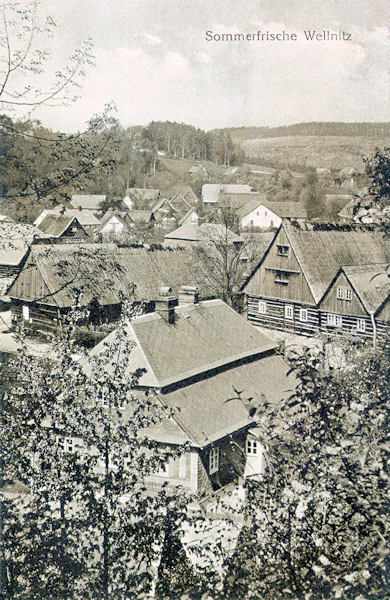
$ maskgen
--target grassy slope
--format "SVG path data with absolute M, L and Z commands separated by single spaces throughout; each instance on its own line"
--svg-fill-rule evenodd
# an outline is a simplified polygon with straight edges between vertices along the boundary
M 255 139 L 241 142 L 248 157 L 254 158 L 258 157 L 280 162 L 299 164 L 316 167 L 333 168 L 353 167 L 360 171 L 365 171 L 362 156 L 373 153 L 376 147 L 382 148 L 390 145 L 390 138 L 384 138 L 344 137 L 328 136 L 293 136 L 289 137 Z

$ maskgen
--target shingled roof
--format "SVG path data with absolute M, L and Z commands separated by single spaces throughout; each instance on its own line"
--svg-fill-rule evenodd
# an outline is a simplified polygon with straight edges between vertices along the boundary
M 195 304 L 186 304 L 176 308 L 175 322 L 171 325 L 158 313 L 142 315 L 127 326 L 127 338 L 137 343 L 130 356 L 129 374 L 141 366 L 147 370 L 139 382 L 139 386 L 156 388 L 162 403 L 174 411 L 173 419 L 151 429 L 155 440 L 177 443 L 188 441 L 194 445 L 203 446 L 254 423 L 243 400 L 252 398 L 260 404 L 265 401 L 276 403 L 294 388 L 294 377 L 287 377 L 288 367 L 279 356 L 275 355 L 276 345 L 219 299 Z M 103 348 L 105 343 L 114 340 L 117 332 L 113 332 L 91 351 L 92 355 L 98 354 Z M 242 394 L 242 400 L 238 397 L 237 390 Z
M 11 222 L 2 222 L 0 225 L 0 265 L 16 266 L 19 265 L 25 256 L 34 238 L 42 238 L 42 233 L 34 225 L 26 224 L 19 224 Z
M 368 313 L 375 313 L 382 305 L 386 301 L 390 294 L 390 282 L 389 271 L 390 265 L 387 263 L 383 264 L 371 264 L 355 266 L 345 266 L 341 269 L 346 275 Z
M 361 230 L 346 231 L 340 230 L 304 230 L 293 226 L 287 222 L 282 225 L 284 228 L 310 287 L 316 302 L 320 300 L 338 270 L 342 266 L 359 266 L 374 263 L 390 263 L 390 240 L 385 239 L 380 232 Z
M 148 250 L 142 247 L 132 248 L 119 248 L 114 244 L 84 244 L 57 244 L 53 246 L 33 246 L 29 259 L 10 291 L 11 297 L 27 300 L 38 300 L 41 293 L 33 286 L 24 287 L 23 283 L 36 271 L 36 276 L 42 279 L 47 287 L 47 302 L 63 307 L 73 306 L 74 300 L 74 289 L 84 292 L 80 301 L 85 306 L 96 296 L 102 305 L 119 303 L 123 296 L 128 296 L 134 283 L 136 285 L 135 300 L 152 300 L 157 296 L 159 288 L 163 285 L 170 285 L 176 293 L 182 285 L 192 285 L 196 283 L 191 276 L 192 266 L 190 254 L 184 250 Z M 202 291 L 202 281 L 198 284 Z
M 196 223 L 186 223 L 174 231 L 173 231 L 165 235 L 165 239 L 168 243 L 171 240 L 180 240 L 194 242 L 210 243 L 213 239 L 218 240 L 225 239 L 229 243 L 243 242 L 242 238 L 228 229 L 222 224 L 204 223 L 200 225 Z
M 64 234 L 69 227 L 74 223 L 78 224 L 87 236 L 87 235 L 84 229 L 81 225 L 76 216 L 74 216 L 58 213 L 48 214 L 39 225 L 39 229 L 48 236 L 52 237 L 57 238 Z

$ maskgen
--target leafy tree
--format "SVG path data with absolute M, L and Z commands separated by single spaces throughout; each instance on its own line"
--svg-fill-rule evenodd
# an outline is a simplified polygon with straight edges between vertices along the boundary
M 86 599 L 140 598 L 153 588 L 165 540 L 170 540 L 184 517 L 184 504 L 178 491 L 171 493 L 166 489 L 149 493 L 146 477 L 162 468 L 175 453 L 167 451 L 164 455 L 146 435 L 146 428 L 169 416 L 153 397 L 133 390 L 142 371 L 129 374 L 128 362 L 133 343 L 126 338 L 125 318 L 119 327 L 117 339 L 98 356 L 77 358 L 83 351 L 73 343 L 74 325 L 55 345 L 50 356 L 36 357 L 29 355 L 25 349 L 14 359 L 10 360 L 2 374 L 3 384 L 1 433 L 3 466 L 2 565 L 1 592 L 4 599 Z M 75 313 L 74 322 L 83 315 Z
M 18 202 L 23 218 L 23 208 L 27 205 L 38 201 L 52 193 L 56 199 L 69 192 L 70 187 L 82 186 L 87 175 L 93 170 L 110 170 L 113 163 L 111 154 L 115 143 L 109 106 L 102 115 L 91 118 L 85 134 L 70 135 L 56 134 L 42 128 L 37 121 L 19 121 L 14 118 L 23 111 L 31 111 L 38 107 L 67 104 L 77 99 L 86 70 L 94 65 L 91 40 L 86 40 L 77 48 L 63 67 L 56 70 L 50 84 L 45 87 L 40 79 L 51 70 L 50 53 L 47 47 L 47 39 L 54 35 L 56 26 L 51 16 L 43 16 L 38 3 L 19 3 L 5 2 L 1 4 L 0 35 L 0 105 L 3 111 L 0 120 L 0 132 L 2 139 L 0 158 L 0 172 L 2 181 L 3 193 L 9 200 L 4 203 L 7 209 Z
M 373 155 L 363 158 L 366 169 L 366 173 L 370 179 L 369 193 L 373 196 L 374 202 L 376 203 L 382 208 L 389 205 L 390 201 L 390 146 L 381 150 L 377 147 Z
M 247 481 L 247 501 L 245 509 L 245 525 L 235 555 L 226 561 L 227 574 L 224 581 L 222 598 L 301 599 L 341 598 L 383 600 L 388 597 L 389 582 L 389 451 L 389 403 L 390 345 L 388 339 L 380 350 L 349 350 L 344 367 L 331 369 L 322 355 L 308 351 L 293 362 L 300 383 L 293 397 L 277 409 L 269 406 L 262 418 L 263 443 L 266 448 L 267 465 L 261 480 Z

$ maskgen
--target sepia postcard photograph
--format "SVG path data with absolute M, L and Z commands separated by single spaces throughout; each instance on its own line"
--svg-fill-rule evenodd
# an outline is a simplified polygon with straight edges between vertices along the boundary
M 0 600 L 388 600 L 390 592 L 390 39 L 390 6 L 383 0 L 0 0 Z

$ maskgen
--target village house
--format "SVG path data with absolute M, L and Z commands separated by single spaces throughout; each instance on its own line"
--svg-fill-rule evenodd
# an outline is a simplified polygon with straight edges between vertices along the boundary
M 98 230 L 105 240 L 111 236 L 119 236 L 129 234 L 134 226 L 134 222 L 131 218 L 128 211 L 112 210 L 108 210 L 101 219 L 101 225 Z
M 175 486 L 179 485 L 193 492 L 211 492 L 238 481 L 243 476 L 255 477 L 262 473 L 263 465 L 263 447 L 256 430 L 258 411 L 268 403 L 276 405 L 294 389 L 295 381 L 287 366 L 278 354 L 276 345 L 220 300 L 198 302 L 197 287 L 186 286 L 180 290 L 178 299 L 169 287 L 162 288 L 156 302 L 156 311 L 138 317 L 127 325 L 127 339 L 137 342 L 130 355 L 129 376 L 136 368 L 144 369 L 135 390 L 154 392 L 162 406 L 172 412 L 172 416 L 149 428 L 144 433 L 158 445 L 162 452 L 186 445 L 186 451 L 178 458 L 168 462 L 165 469 L 149 477 L 149 484 L 158 486 L 165 482 Z M 115 330 L 91 351 L 92 356 L 102 351 L 106 343 L 115 340 Z
M 376 263 L 353 266 L 342 266 L 333 279 L 318 305 L 319 313 L 319 323 L 320 331 L 347 334 L 376 339 L 383 334 L 389 325 L 390 317 L 390 263 L 380 264 Z
M 307 212 L 304 206 L 301 202 L 268 202 L 264 194 L 260 201 L 256 198 L 252 199 L 236 210 L 239 217 L 241 228 L 248 228 L 257 227 L 263 229 L 279 228 L 283 219 L 291 219 L 299 222 L 307 220 Z
M 205 177 L 209 177 L 210 176 L 205 166 L 201 164 L 197 164 L 199 165 L 193 165 L 188 171 L 191 176 Z
M 149 250 L 142 247 L 118 248 L 116 244 L 56 244 L 52 246 L 37 245 L 32 247 L 30 254 L 19 275 L 8 292 L 11 302 L 11 316 L 13 325 L 22 324 L 37 330 L 55 332 L 61 329 L 66 316 L 77 301 L 79 306 L 90 309 L 90 325 L 113 322 L 119 318 L 124 298 L 128 298 L 145 305 L 145 310 L 153 310 L 155 297 L 160 286 L 167 282 L 176 292 L 182 284 L 193 284 L 191 258 L 188 252 L 181 250 Z M 133 294 L 134 284 L 136 288 Z
M 76 209 L 90 210 L 94 213 L 99 213 L 102 203 L 106 201 L 106 195 L 88 194 L 73 194 L 70 203 Z
M 56 243 L 78 243 L 88 241 L 90 236 L 87 232 L 85 227 L 81 225 L 78 217 L 64 214 L 62 213 L 55 213 L 53 214 L 48 214 L 39 224 L 38 228 L 47 239 Z
M 223 196 L 227 194 L 258 194 L 252 187 L 248 185 L 238 184 L 204 184 L 202 187 L 202 201 L 204 205 L 211 205 L 218 206 L 222 201 L 222 206 L 224 203 Z
M 90 236 L 101 224 L 101 222 L 91 210 L 85 210 L 80 207 L 79 209 L 67 209 L 62 205 L 60 205 L 53 209 L 44 209 L 34 222 L 34 225 L 38 227 L 44 220 L 47 215 L 61 215 L 69 218 L 76 217 L 78 222 Z
M 390 241 L 384 238 L 380 232 L 367 231 L 363 229 L 348 231 L 335 229 L 325 230 L 303 227 L 285 221 L 281 226 L 262 259 L 252 272 L 242 289 L 247 297 L 248 318 L 252 323 L 264 326 L 308 335 L 317 333 L 320 329 L 320 319 L 319 304 L 336 274 L 342 266 L 355 267 L 377 263 L 388 263 L 390 259 Z

